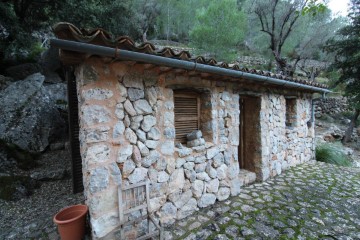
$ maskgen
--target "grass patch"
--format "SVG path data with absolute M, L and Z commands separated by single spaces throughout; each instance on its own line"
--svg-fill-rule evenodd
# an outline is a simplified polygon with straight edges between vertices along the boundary
M 318 145 L 316 148 L 316 160 L 322 162 L 333 164 L 341 166 L 345 166 L 347 167 L 352 166 L 352 162 L 350 158 L 340 150 L 338 145 L 334 144 L 325 143 L 325 144 Z

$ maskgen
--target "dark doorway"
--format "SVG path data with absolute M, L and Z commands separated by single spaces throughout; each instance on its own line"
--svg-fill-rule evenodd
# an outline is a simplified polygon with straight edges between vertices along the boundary
M 259 165 L 261 161 L 261 152 L 260 121 L 260 117 L 261 101 L 260 97 L 246 96 L 240 96 L 240 134 L 239 157 L 240 169 L 244 169 L 253 172 L 257 172 L 256 169 L 260 167 Z

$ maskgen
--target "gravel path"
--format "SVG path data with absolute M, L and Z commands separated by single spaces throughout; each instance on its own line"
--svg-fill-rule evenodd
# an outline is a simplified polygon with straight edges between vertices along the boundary
M 360 239 L 360 169 L 339 167 L 325 163 L 313 162 L 294 167 L 277 177 L 268 181 L 243 188 L 241 195 L 217 204 L 210 208 L 202 209 L 199 213 L 177 223 L 165 231 L 165 239 L 185 239 L 189 240 L 200 239 L 317 239 Z
M 22 199 L 18 201 L 5 201 L 0 198 L 0 239 L 59 239 L 56 227 L 52 220 L 53 216 L 61 209 L 67 206 L 83 202 L 83 193 L 75 194 L 72 193 L 72 181 L 69 175 L 63 180 L 42 182 L 40 188 L 36 189 L 30 197 Z M 69 173 L 70 165 L 70 157 L 67 150 L 45 153 L 39 161 L 40 166 L 32 171 L 25 173 L 30 175 L 32 172 L 59 169 L 66 169 Z

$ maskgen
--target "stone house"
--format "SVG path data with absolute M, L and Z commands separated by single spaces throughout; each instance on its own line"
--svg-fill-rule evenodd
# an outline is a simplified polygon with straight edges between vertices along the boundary
M 53 28 L 57 38 L 51 41 L 52 46 L 60 48 L 60 57 L 65 66 L 70 95 L 76 98 L 76 103 L 69 101 L 71 126 L 73 133 L 72 152 L 74 159 L 74 177 L 79 176 L 84 188 L 86 203 L 89 207 L 93 239 L 110 238 L 119 227 L 118 186 L 127 186 L 146 180 L 150 182 L 150 211 L 164 225 L 172 224 L 175 220 L 185 218 L 199 209 L 239 194 L 243 185 L 255 180 L 262 181 L 279 174 L 290 167 L 314 159 L 315 151 L 312 97 L 314 92 L 327 93 L 326 86 L 317 83 L 284 78 L 284 76 L 222 63 L 200 57 L 192 58 L 188 52 L 175 53 L 170 47 L 158 50 L 150 43 L 136 44 L 128 37 L 113 39 L 105 30 L 98 29 L 91 31 L 80 30 L 71 24 L 59 23 Z M 76 159 L 76 139 L 79 139 L 79 155 Z M 75 134 L 78 126 L 79 135 Z

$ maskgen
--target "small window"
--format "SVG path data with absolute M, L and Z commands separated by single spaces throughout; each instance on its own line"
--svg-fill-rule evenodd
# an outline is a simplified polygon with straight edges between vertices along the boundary
M 286 126 L 289 127 L 295 127 L 296 125 L 296 99 L 294 98 L 286 98 Z
M 182 90 L 174 91 L 174 104 L 175 120 L 176 142 L 185 143 L 187 142 L 186 135 L 190 133 L 195 130 L 198 130 L 200 127 L 200 96 L 198 93 L 189 91 Z

